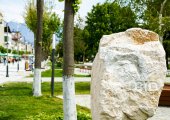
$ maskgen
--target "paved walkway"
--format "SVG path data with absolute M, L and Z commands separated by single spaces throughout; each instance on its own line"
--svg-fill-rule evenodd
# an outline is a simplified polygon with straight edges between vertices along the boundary
M 7 77 L 6 78 L 4 74 L 4 76 L 0 76 L 0 84 L 2 84 L 8 82 L 33 82 L 33 77 L 25 77 L 28 76 L 33 73 L 30 71 L 20 71 L 18 72 L 16 73 L 18 74 L 11 76 Z M 89 77 L 74 77 L 76 83 L 77 82 L 90 82 L 91 80 L 91 78 Z M 42 77 L 42 82 L 50 82 L 51 80 L 51 78 L 49 77 Z M 55 77 L 54 80 L 56 82 L 62 82 L 62 77 Z M 170 77 L 168 78 L 166 78 L 166 83 L 169 83 L 170 85 Z
M 170 107 L 165 107 L 159 106 L 156 112 L 156 114 L 151 118 L 147 120 L 170 120 Z M 90 95 L 76 95 L 76 102 L 78 105 L 86 107 L 90 109 L 90 103 L 91 105 L 90 100 Z M 63 96 L 62 96 L 58 96 L 56 97 L 63 98 Z
M 33 82 L 33 77 L 26 77 L 14 76 L 16 77 L 12 76 L 14 77 L 0 77 L 0 84 L 6 83 L 9 82 Z M 76 77 L 74 78 L 75 82 L 90 82 L 91 80 L 91 78 L 89 77 L 80 77 L 82 78 L 78 77 Z M 42 77 L 42 82 L 50 82 L 51 80 L 51 78 L 49 77 Z M 55 77 L 54 80 L 56 82 L 62 82 L 62 77 Z

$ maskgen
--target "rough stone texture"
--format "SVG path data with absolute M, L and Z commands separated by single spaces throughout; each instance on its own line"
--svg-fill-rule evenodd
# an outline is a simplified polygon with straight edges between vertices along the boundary
M 154 115 L 159 101 L 160 94 L 162 90 L 166 74 L 166 70 L 165 53 L 163 47 L 159 41 L 159 37 L 156 33 L 138 28 L 133 28 L 123 32 L 109 35 L 105 35 L 101 38 L 98 52 L 95 58 L 92 69 L 91 98 L 91 102 L 92 116 L 93 120 L 145 120 Z

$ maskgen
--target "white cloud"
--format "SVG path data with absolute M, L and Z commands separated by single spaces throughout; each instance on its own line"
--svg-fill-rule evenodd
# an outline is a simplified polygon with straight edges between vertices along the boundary
M 3 14 L 5 20 L 8 21 L 13 21 L 24 22 L 23 15 L 24 11 L 25 1 L 23 0 L 1 0 L 0 3 L 0 9 Z

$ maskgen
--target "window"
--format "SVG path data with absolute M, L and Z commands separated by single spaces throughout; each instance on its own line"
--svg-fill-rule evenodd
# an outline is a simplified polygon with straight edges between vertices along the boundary
M 4 36 L 4 42 L 7 42 L 8 41 L 8 37 L 6 36 Z

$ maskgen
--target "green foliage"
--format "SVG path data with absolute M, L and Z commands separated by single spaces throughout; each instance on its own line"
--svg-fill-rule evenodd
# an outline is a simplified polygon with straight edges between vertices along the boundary
M 1 46 L 0 47 L 0 53 L 7 53 L 7 49 Z M 8 53 L 17 54 L 18 54 L 18 50 L 14 50 L 8 49 Z M 19 51 L 19 55 L 23 55 L 25 52 L 26 51 Z M 32 52 L 27 52 L 27 54 L 30 54 Z
M 62 56 L 63 58 L 63 40 L 60 40 L 56 47 L 56 52 L 55 52 L 57 57 L 61 58 Z
M 74 12 L 76 13 L 79 9 L 80 7 L 79 6 L 81 2 L 81 0 L 74 0 L 73 9 L 74 7 Z
M 167 57 L 170 57 L 170 40 L 164 40 L 163 43 L 164 48 L 167 54 Z
M 7 49 L 2 46 L 0 46 L 0 52 L 2 53 L 6 53 L 7 51 Z
M 170 77 L 170 75 L 166 75 L 166 77 Z
M 163 33 L 170 30 L 170 22 L 169 24 L 170 18 L 170 8 L 169 10 L 170 5 L 170 1 L 168 0 L 167 1 L 163 9 L 162 20 L 162 28 L 160 32 L 159 27 L 159 16 L 162 4 L 164 0 L 130 0 L 132 1 L 132 5 L 136 11 L 136 12 L 138 15 L 140 19 L 141 23 L 141 27 L 154 31 L 160 34 L 161 35 L 165 34 Z
M 79 10 L 80 7 L 78 6 L 80 5 L 82 1 L 80 0 L 74 0 L 74 4 L 72 5 L 75 13 Z M 63 2 L 65 0 L 58 0 L 59 2 Z
M 13 50 L 12 53 L 13 54 L 17 54 L 18 53 L 17 50 Z
M 163 40 L 163 46 L 166 53 L 166 63 L 167 69 L 170 69 L 169 65 L 168 64 L 168 59 L 170 56 L 170 40 Z
M 83 112 L 78 112 L 77 119 L 80 120 L 92 120 L 92 119 L 91 115 Z
M 8 53 L 11 53 L 11 49 L 8 49 Z
M 62 68 L 63 64 L 63 58 L 59 57 L 61 58 L 56 59 L 56 63 L 57 67 L 58 67 Z
M 49 9 L 46 5 L 44 8 L 43 19 L 43 35 L 42 44 L 41 42 L 42 46 L 43 56 L 45 60 L 48 56 L 49 56 L 51 52 L 51 48 L 52 38 L 53 33 L 59 32 L 60 20 L 58 16 L 54 11 L 53 13 L 50 7 Z M 36 34 L 37 22 L 37 15 L 36 6 L 35 6 L 30 3 L 28 3 L 26 7 L 26 11 L 24 16 L 25 22 L 30 30 L 35 34 Z
M 84 61 L 85 57 L 85 54 L 88 46 L 85 42 L 83 34 L 84 30 L 83 30 L 80 28 L 76 26 L 74 29 L 74 53 L 75 61 Z
M 90 56 L 95 55 L 98 49 L 99 41 L 103 35 L 107 35 L 113 33 L 124 31 L 129 28 L 138 26 L 136 22 L 136 17 L 135 13 L 131 10 L 130 6 L 120 6 L 118 3 L 114 2 L 106 2 L 103 4 L 98 4 L 92 8 L 91 12 L 88 13 L 86 24 L 88 25 L 85 28 L 84 33 L 86 36 L 85 42 L 88 46 L 88 55 Z
M 74 37 L 73 35 L 74 43 L 74 55 L 75 61 L 84 61 L 83 58 L 85 59 L 86 52 L 87 48 L 88 45 L 84 42 L 85 40 L 84 41 L 85 37 L 84 34 L 84 30 L 85 29 L 81 28 L 82 21 L 83 22 L 81 18 L 79 16 L 79 18 L 74 28 Z M 61 40 L 59 42 L 56 47 L 56 56 L 60 57 L 58 58 L 63 57 L 63 38 L 61 38 Z M 59 63 L 57 59 L 58 64 L 60 64 L 60 61 Z
M 32 116 L 28 116 L 23 120 L 64 120 L 63 115 L 64 114 L 52 114 L 52 115 L 44 113 L 44 112 L 40 113 L 38 115 Z M 91 115 L 83 112 L 78 112 L 77 116 L 77 120 L 92 120 Z
M 42 91 L 44 96 L 40 97 L 33 97 L 32 94 L 32 83 L 23 83 L 19 82 L 21 83 L 10 83 L 2 85 L 0 85 L 0 97 L 1 95 L 0 104 L 0 120 L 51 120 L 49 119 L 55 120 L 55 119 L 52 118 L 57 118 L 56 120 L 62 120 L 63 110 L 63 104 L 61 99 L 54 97 L 49 97 L 50 95 L 50 83 L 42 83 Z M 90 112 L 88 108 L 78 106 L 77 108 L 78 112 L 78 117 L 83 118 L 84 114 L 85 115 L 89 116 Z M 62 93 L 62 84 L 61 82 L 59 83 L 55 83 L 55 91 L 57 94 Z M 86 83 L 86 85 L 90 86 L 90 83 Z M 88 119 L 79 119 L 82 120 L 90 120 Z M 76 83 L 78 85 L 83 83 Z M 81 89 L 81 91 L 86 91 L 83 89 Z M 80 111 L 80 115 L 79 113 Z
M 25 52 L 26 51 L 19 51 L 19 55 L 23 55 Z
M 26 10 L 24 16 L 25 22 L 29 29 L 35 34 L 36 34 L 37 20 L 37 14 L 35 6 L 30 3 L 32 2 L 29 2 L 26 7 Z
M 38 115 L 32 116 L 28 116 L 23 120 L 63 120 L 63 115 L 61 114 L 52 114 L 52 115 L 44 113 L 44 112 L 40 113 Z

